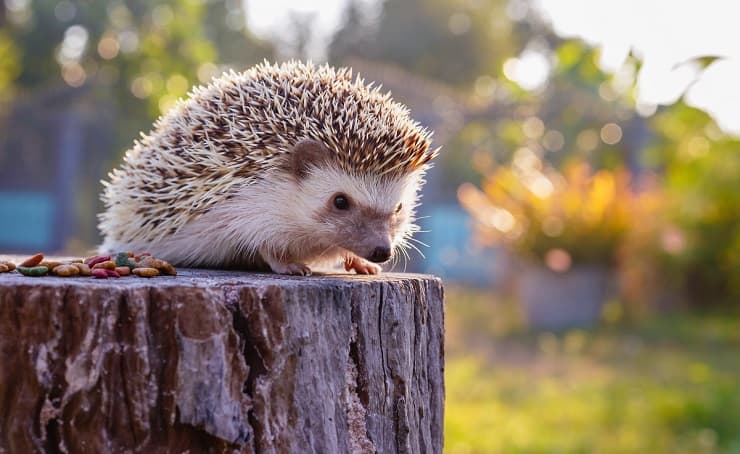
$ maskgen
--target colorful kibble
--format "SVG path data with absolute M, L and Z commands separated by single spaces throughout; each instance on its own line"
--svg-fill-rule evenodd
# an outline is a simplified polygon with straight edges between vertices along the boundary
M 172 265 L 165 261 L 160 259 L 155 258 L 151 256 L 144 256 L 140 261 L 138 265 L 139 267 L 150 268 L 155 268 L 163 274 L 175 276 L 177 274 L 175 269 Z
M 135 268 L 137 265 L 135 261 L 131 257 L 129 252 L 121 252 L 116 255 L 115 261 L 116 267 L 127 267 L 131 269 Z
M 37 253 L 20 264 L 20 266 L 24 267 L 31 268 L 38 266 L 43 260 L 45 256 L 41 253 Z
M 144 277 L 148 278 L 157 276 L 161 273 L 158 272 L 160 271 L 155 268 L 140 267 L 135 269 L 131 271 L 136 275 L 140 277 Z
M 107 270 L 100 268 L 96 269 L 92 269 L 91 272 L 92 276 L 99 279 L 107 279 L 108 275 Z
M 103 262 L 112 260 L 110 259 L 112 258 L 108 255 L 106 256 L 96 256 L 88 258 L 85 262 L 88 266 L 93 267 L 97 264 Z
M 157 258 L 146 252 L 138 254 L 126 251 L 112 255 L 104 255 L 89 257 L 85 259 L 80 259 L 60 261 L 54 260 L 44 260 L 44 255 L 40 253 L 33 256 L 22 262 L 26 264 L 36 264 L 32 266 L 18 266 L 8 261 L 0 261 L 0 273 L 11 271 L 17 269 L 22 275 L 35 277 L 50 274 L 63 277 L 78 276 L 92 276 L 99 279 L 112 277 L 116 278 L 133 275 L 148 278 L 163 275 L 175 276 L 177 272 L 174 266 L 163 260 Z
M 64 264 L 63 262 L 55 261 L 44 260 L 38 265 L 41 266 L 45 266 L 50 270 L 48 271 L 52 271 L 57 267 Z
M 17 266 L 18 273 L 19 272 L 25 276 L 34 277 L 45 276 L 48 272 L 48 268 L 44 266 L 33 266 L 35 267 Z
M 91 267 L 94 269 L 103 269 L 114 270 L 116 267 L 116 263 L 110 260 L 106 260 L 108 261 L 103 261 L 95 264 Z
M 139 259 L 138 264 L 139 267 L 148 268 L 155 268 L 154 264 L 156 259 L 154 257 L 150 256 L 144 256 Z
M 52 271 L 55 275 L 62 277 L 66 277 L 75 276 L 80 274 L 80 270 L 75 266 L 71 264 L 62 264 L 55 267 Z
M 16 269 L 16 265 L 12 262 L 8 261 L 0 261 L 0 264 L 5 266 L 6 268 L 7 266 L 8 271 L 12 271 Z
M 8 266 L 4 264 L 0 264 L 0 273 L 2 273 L 9 272 L 10 270 Z
M 91 276 L 92 274 L 91 270 L 89 266 L 83 263 L 81 263 L 73 262 L 72 265 L 75 266 L 78 270 L 80 275 L 85 276 Z
M 167 275 L 173 276 L 177 276 L 177 272 L 174 266 L 167 262 L 162 260 L 162 266 L 158 269 L 163 273 Z

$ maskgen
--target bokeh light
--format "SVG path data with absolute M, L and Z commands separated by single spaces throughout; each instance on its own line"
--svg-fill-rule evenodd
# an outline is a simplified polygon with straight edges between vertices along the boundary
M 559 272 L 564 272 L 570 269 L 572 262 L 571 255 L 567 251 L 563 249 L 556 248 L 549 251 L 545 254 L 545 262 L 548 268 L 554 271 Z
M 610 145 L 614 145 L 620 142 L 622 138 L 622 130 L 620 126 L 615 123 L 607 123 L 601 128 L 600 135 L 602 141 L 606 144 Z
M 545 149 L 549 151 L 558 151 L 562 150 L 565 144 L 565 140 L 564 136 L 560 131 L 554 130 L 550 130 L 545 133 L 542 140 L 542 144 Z
M 118 54 L 120 49 L 118 41 L 114 36 L 108 35 L 102 38 L 99 42 L 97 47 L 98 53 L 103 59 L 109 60 L 115 58 Z
M 516 83 L 525 90 L 533 91 L 537 91 L 541 89 L 546 85 L 550 70 L 550 65 L 548 57 L 541 52 L 533 49 L 526 49 L 519 57 L 507 59 L 504 64 L 503 68 L 503 72 L 506 77 Z
M 535 140 L 539 139 L 543 135 L 545 130 L 545 126 L 543 122 L 540 118 L 534 116 L 526 118 L 522 124 L 522 129 L 526 137 Z
M 576 139 L 576 144 L 581 150 L 588 151 L 592 151 L 598 146 L 599 136 L 597 132 L 591 129 L 586 129 L 579 133 Z

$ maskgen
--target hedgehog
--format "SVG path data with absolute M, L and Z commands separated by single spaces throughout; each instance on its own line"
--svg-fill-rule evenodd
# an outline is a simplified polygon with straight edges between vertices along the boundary
M 104 238 L 101 253 L 126 250 L 147 251 L 178 266 L 272 271 L 279 274 L 310 275 L 315 268 L 340 266 L 360 274 L 378 274 L 383 264 L 407 251 L 418 228 L 414 218 L 425 174 L 440 149 L 430 149 L 431 132 L 412 119 L 407 108 L 349 69 L 292 61 L 278 65 L 265 62 L 245 71 L 224 73 L 206 86 L 196 86 L 128 150 L 120 167 L 109 173 L 101 198 L 106 208 L 99 216 L 99 228 Z

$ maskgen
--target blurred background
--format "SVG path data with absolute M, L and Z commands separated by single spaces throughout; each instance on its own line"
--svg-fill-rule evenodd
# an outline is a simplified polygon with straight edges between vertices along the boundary
M 0 0 L 0 249 L 5 253 L 47 252 L 82 254 L 97 244 L 100 181 L 117 164 L 134 139 L 193 85 L 205 83 L 226 69 L 243 69 L 260 61 L 298 58 L 352 67 L 366 79 L 377 81 L 411 108 L 413 118 L 435 131 L 435 145 L 444 147 L 425 188 L 420 253 L 395 268 L 441 275 L 447 287 L 446 448 L 447 453 L 546 452 L 740 452 L 740 57 L 739 6 L 727 1 L 449 0 L 334 0 L 321 2 L 236 0 L 100 1 Z

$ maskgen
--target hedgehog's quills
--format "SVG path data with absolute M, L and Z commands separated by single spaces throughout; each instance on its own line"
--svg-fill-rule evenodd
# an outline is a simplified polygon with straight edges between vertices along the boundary
M 429 149 L 429 133 L 409 118 L 407 109 L 359 78 L 353 79 L 350 70 L 292 62 L 280 65 L 261 64 L 243 73 L 227 73 L 205 87 L 197 87 L 154 125 L 154 130 L 133 145 L 120 168 L 111 172 L 102 197 L 107 209 L 100 216 L 100 228 L 105 237 L 102 251 L 146 250 L 179 266 L 256 269 L 268 268 L 277 273 L 308 275 L 314 266 L 334 266 L 343 261 L 345 269 L 372 275 L 399 250 L 404 253 L 415 230 L 414 214 L 425 171 L 436 152 Z

